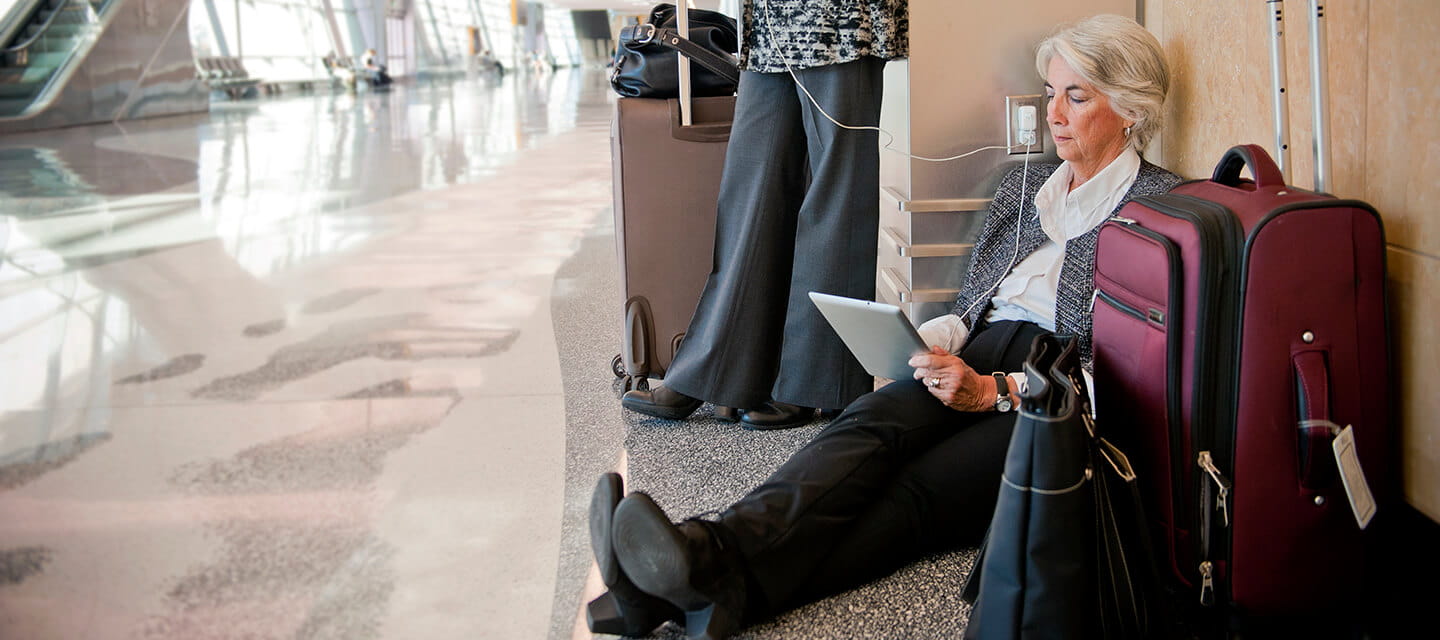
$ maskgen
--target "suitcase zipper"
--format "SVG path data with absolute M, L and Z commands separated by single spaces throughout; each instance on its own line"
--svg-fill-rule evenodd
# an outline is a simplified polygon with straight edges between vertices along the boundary
M 1213 565 L 1209 558 L 1211 522 L 1210 507 L 1211 484 L 1202 480 L 1201 505 L 1203 525 L 1200 530 L 1201 560 L 1198 569 L 1201 576 L 1200 603 L 1204 606 L 1214 605 L 1214 590 Z M 1216 467 L 1209 451 L 1201 451 L 1198 456 L 1197 463 L 1209 476 L 1217 489 L 1214 510 L 1221 511 L 1222 527 L 1228 528 L 1228 499 L 1231 483 Z
M 1224 206 L 1196 197 L 1174 193 L 1136 198 L 1148 207 L 1160 213 L 1192 224 L 1198 232 L 1200 251 L 1200 289 L 1197 293 L 1195 360 L 1194 378 L 1197 391 L 1192 401 L 1190 452 L 1207 452 L 1217 475 L 1232 459 L 1236 399 L 1233 389 L 1219 383 L 1235 369 L 1237 344 L 1238 306 L 1237 300 L 1240 227 L 1232 212 Z M 1222 558 L 1228 557 L 1228 539 L 1221 537 L 1211 541 L 1212 522 L 1208 481 L 1198 473 L 1187 474 L 1186 483 L 1200 502 L 1186 509 L 1196 537 L 1200 564 L 1212 571 L 1209 585 L 1202 580 L 1202 596 L 1214 601 L 1214 590 L 1212 554 Z
M 1155 309 L 1150 309 L 1146 312 L 1142 311 L 1138 308 L 1126 303 L 1103 291 L 1096 289 L 1094 298 L 1097 298 L 1124 314 L 1143 322 L 1157 321 L 1154 316 L 1159 315 L 1158 323 L 1163 326 L 1163 314 Z M 1092 303 L 1092 311 L 1094 306 Z
M 1244 238 L 1237 218 L 1227 207 L 1201 198 L 1173 193 L 1174 198 L 1185 202 L 1197 211 L 1208 211 L 1209 229 L 1215 242 L 1212 265 L 1207 275 L 1213 278 L 1210 297 L 1200 299 L 1214 304 L 1208 320 L 1212 349 L 1197 349 L 1200 354 L 1208 355 L 1211 366 L 1205 376 L 1197 378 L 1197 383 L 1203 384 L 1212 412 L 1206 422 L 1198 423 L 1194 434 L 1199 467 L 1210 477 L 1196 479 L 1203 486 L 1201 503 L 1196 507 L 1202 521 L 1199 533 L 1200 561 L 1211 573 L 1209 595 L 1202 576 L 1201 600 L 1213 604 L 1216 599 L 1212 557 L 1227 561 L 1230 557 L 1229 496 L 1233 485 L 1220 469 L 1233 468 L 1238 396 L 1238 385 L 1224 385 L 1219 382 L 1238 371 L 1240 344 L 1239 330 L 1243 315 L 1240 278 Z M 1216 530 L 1213 514 L 1217 509 L 1221 513 L 1220 531 Z M 1212 483 L 1215 490 L 1214 507 L 1209 506 Z M 1206 358 L 1197 358 L 1202 365 Z
M 1200 517 L 1202 524 L 1198 532 L 1199 544 L 1201 550 L 1198 571 L 1201 577 L 1199 600 L 1202 606 L 1211 606 L 1215 603 L 1213 565 L 1209 558 L 1212 511 L 1209 505 L 1212 499 L 1212 484 L 1201 480 Z M 1228 525 L 1228 512 L 1224 511 L 1229 489 L 1227 482 L 1215 469 L 1209 451 L 1202 451 L 1198 458 L 1198 465 L 1209 474 L 1219 488 L 1219 494 L 1215 499 L 1215 510 L 1221 510 Z
M 1200 602 L 1202 606 L 1208 607 L 1214 604 L 1213 564 L 1208 561 L 1204 561 L 1199 564 L 1199 569 L 1201 577 L 1201 587 Z
M 1222 519 L 1220 527 L 1228 529 L 1229 519 L 1228 499 L 1232 484 L 1219 470 L 1215 465 L 1210 451 L 1200 451 L 1198 458 L 1198 463 L 1201 468 L 1206 471 L 1216 486 L 1217 490 L 1214 509 L 1220 512 Z

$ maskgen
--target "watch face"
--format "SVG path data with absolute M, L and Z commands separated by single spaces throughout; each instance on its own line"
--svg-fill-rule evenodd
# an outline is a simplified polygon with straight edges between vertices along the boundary
M 997 411 L 1003 412 L 1007 412 L 1012 409 L 1013 405 L 1011 398 L 1007 395 L 1007 396 L 997 399 L 996 406 Z

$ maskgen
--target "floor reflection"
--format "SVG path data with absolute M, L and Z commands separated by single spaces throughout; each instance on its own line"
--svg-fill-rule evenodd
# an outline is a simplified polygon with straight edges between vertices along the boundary
M 265 336 L 283 327 L 285 312 L 263 278 L 357 246 L 410 221 L 393 217 L 393 207 L 371 206 L 409 193 L 472 183 L 491 177 L 521 150 L 576 128 L 580 107 L 605 101 L 606 88 L 597 73 L 565 70 L 550 74 L 400 85 L 389 91 L 219 103 L 205 119 L 172 118 L 0 138 L 0 350 L 5 360 L 56 384 L 115 361 L 118 351 L 185 334 L 173 325 L 193 322 L 217 330 L 229 322 L 168 310 L 166 300 L 227 316 L 226 297 L 272 308 L 271 317 L 244 327 L 246 336 Z M 0 411 L 53 402 L 58 393 L 30 384 L 0 392 Z M 126 372 L 127 381 L 193 368 L 204 355 L 175 352 L 178 345 L 161 344 L 169 358 L 148 374 Z M 155 250 L 191 244 L 181 260 L 132 260 Z M 79 325 L 89 325 L 90 348 L 73 347 Z M 55 358 L 59 335 L 72 344 L 66 357 Z
M 503 590 L 536 606 L 505 606 L 506 615 L 541 630 L 549 620 L 564 475 L 564 400 L 548 307 L 556 272 L 608 213 L 611 94 L 600 70 L 398 84 L 392 91 L 281 97 L 217 104 L 210 113 L 0 137 L 0 362 L 6 363 L 0 405 L 0 636 L 33 638 L 376 637 L 382 627 L 404 634 L 427 624 L 468 631 L 407 637 L 478 637 L 494 619 L 408 618 L 397 628 L 388 610 L 454 609 L 451 600 L 482 598 L 499 587 L 465 580 L 525 566 Z M 518 556 L 497 553 L 521 530 L 538 550 Z M 452 571 L 458 556 L 470 559 L 463 573 Z M 87 616 L 68 615 L 83 602 Z

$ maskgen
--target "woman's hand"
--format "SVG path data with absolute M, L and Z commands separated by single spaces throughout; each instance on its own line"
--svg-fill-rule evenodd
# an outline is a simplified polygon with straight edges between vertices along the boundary
M 931 394 L 947 406 L 958 411 L 979 412 L 993 410 L 996 391 L 993 377 L 980 375 L 960 358 L 937 346 L 931 346 L 931 353 L 913 356 L 907 363 L 915 369 L 914 377 L 924 382 Z

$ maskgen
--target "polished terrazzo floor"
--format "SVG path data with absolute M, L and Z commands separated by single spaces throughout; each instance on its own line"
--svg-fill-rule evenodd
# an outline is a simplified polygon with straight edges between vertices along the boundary
M 585 530 L 585 508 L 597 473 L 627 468 L 632 488 L 650 490 L 677 518 L 715 508 L 741 494 L 820 427 L 756 434 L 705 417 L 678 425 L 621 413 L 609 360 L 618 351 L 620 310 L 610 200 L 609 124 L 614 102 L 601 72 L 575 70 L 503 79 L 461 78 L 399 86 L 388 92 L 278 97 L 216 104 L 209 114 L 0 136 L 0 638 L 586 638 L 580 607 L 596 590 Z M 966 611 L 956 598 L 970 555 L 963 552 L 920 563 L 881 583 L 816 604 L 745 632 L 744 637 L 944 637 L 957 635 Z

